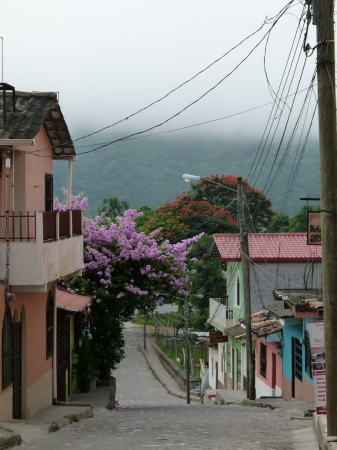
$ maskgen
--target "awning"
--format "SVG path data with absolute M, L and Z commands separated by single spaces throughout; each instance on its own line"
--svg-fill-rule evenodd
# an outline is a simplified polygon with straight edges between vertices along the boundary
M 57 290 L 56 297 L 56 304 L 57 308 L 66 310 L 74 313 L 79 312 L 85 309 L 85 307 L 89 304 L 91 300 L 91 296 L 84 296 L 77 294 L 72 294 L 61 290 Z

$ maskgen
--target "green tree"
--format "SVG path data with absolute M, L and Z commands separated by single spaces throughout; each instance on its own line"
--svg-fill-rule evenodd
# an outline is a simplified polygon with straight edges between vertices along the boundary
M 219 262 L 219 258 L 203 258 L 206 253 L 213 240 L 212 235 L 205 235 L 203 238 L 191 247 L 188 257 L 188 264 L 191 268 L 189 295 L 189 302 L 192 306 L 196 314 L 192 314 L 191 327 L 196 328 L 205 329 L 209 313 L 209 298 L 223 298 L 226 294 L 226 281 L 225 274 L 226 264 Z M 197 263 L 194 259 L 198 259 Z
M 270 233 L 287 232 L 289 231 L 290 220 L 289 216 L 283 213 L 275 213 L 270 222 L 268 226 L 266 231 Z
M 308 211 L 317 211 L 321 210 L 319 205 L 315 207 L 308 205 L 302 208 L 297 214 L 290 219 L 289 230 L 289 232 L 306 232 L 307 230 L 307 219 Z
M 113 196 L 103 199 L 101 207 L 97 209 L 97 211 L 100 216 L 103 212 L 108 217 L 113 219 L 119 216 L 123 215 L 124 211 L 128 209 L 129 209 L 129 205 L 127 201 L 120 201 L 117 196 Z
M 153 209 L 146 205 L 141 205 L 140 207 L 136 208 L 138 212 L 140 212 L 143 214 L 135 219 L 137 229 L 145 224 L 148 219 L 153 213 L 154 212 Z

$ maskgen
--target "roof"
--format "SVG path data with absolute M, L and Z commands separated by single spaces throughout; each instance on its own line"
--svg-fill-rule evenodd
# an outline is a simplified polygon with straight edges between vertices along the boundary
M 69 131 L 57 99 L 57 94 L 52 92 L 41 93 L 39 92 L 17 92 L 15 94 L 15 107 L 16 111 L 13 111 L 13 100 L 12 93 L 6 91 L 6 123 L 4 124 L 3 98 L 0 94 L 0 139 L 34 139 L 43 125 L 52 145 L 54 158 L 63 158 L 75 156 L 76 154 Z
M 226 328 L 225 333 L 235 338 L 241 338 L 246 336 L 246 330 L 240 325 L 235 325 L 235 326 L 228 328 Z
M 294 317 L 294 313 L 293 309 L 289 308 L 285 308 L 283 302 L 277 302 L 272 304 L 263 306 L 265 309 L 270 312 L 274 315 L 279 318 L 283 318 Z
M 83 296 L 78 294 L 72 294 L 61 290 L 57 290 L 56 297 L 56 304 L 57 308 L 67 310 L 67 311 L 76 313 L 84 310 L 86 306 L 90 303 L 91 297 L 87 296 Z
M 283 327 L 281 323 L 278 320 L 271 318 L 267 311 L 263 310 L 251 315 L 251 329 L 252 333 L 256 335 L 257 337 L 261 337 L 276 333 L 281 331 Z M 245 323 L 245 319 L 238 320 L 242 323 Z
M 281 291 L 279 290 L 274 290 L 274 298 L 277 300 L 282 300 L 284 305 L 288 306 L 290 308 L 294 310 L 295 318 L 306 317 L 309 313 L 311 317 L 321 317 L 323 314 L 324 305 L 323 302 L 323 294 L 322 290 L 317 289 L 303 290 L 305 289 L 293 290 L 295 289 L 287 290 L 286 289 Z
M 320 262 L 322 259 L 322 251 L 321 246 L 317 245 L 313 246 L 307 245 L 307 233 L 250 233 L 248 237 L 250 259 L 255 262 L 306 262 L 309 260 L 314 260 Z M 216 255 L 222 262 L 241 261 L 240 248 L 240 235 L 236 234 L 213 234 L 214 244 L 208 251 L 208 256 Z

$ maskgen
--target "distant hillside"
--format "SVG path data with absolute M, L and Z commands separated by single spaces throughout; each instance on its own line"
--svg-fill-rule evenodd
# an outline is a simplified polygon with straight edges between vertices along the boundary
M 87 149 L 77 148 L 78 159 L 73 166 L 73 194 L 83 191 L 89 199 L 90 213 L 95 213 L 103 198 L 116 194 L 119 199 L 128 201 L 133 208 L 144 204 L 155 207 L 165 202 L 172 201 L 179 192 L 189 189 L 189 185 L 181 179 L 183 174 L 187 173 L 204 176 L 214 173 L 247 177 L 258 146 L 258 141 L 247 137 L 227 138 L 209 135 L 190 135 L 174 133 L 139 139 L 124 141 L 98 151 L 81 156 L 80 152 Z M 305 204 L 298 199 L 309 194 L 319 194 L 319 157 L 318 142 L 312 138 L 308 145 L 292 193 L 286 212 L 292 216 Z M 274 209 L 279 210 L 293 163 L 293 154 L 291 153 L 271 195 Z M 67 164 L 63 162 L 54 162 L 55 183 L 54 190 L 55 195 L 61 196 L 61 188 L 67 184 Z M 257 185 L 262 190 L 270 167 L 270 163 L 265 167 Z M 97 137 L 80 141 L 82 146 L 97 142 Z

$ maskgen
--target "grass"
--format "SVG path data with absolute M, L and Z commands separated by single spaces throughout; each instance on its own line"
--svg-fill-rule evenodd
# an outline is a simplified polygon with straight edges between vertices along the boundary
M 180 368 L 185 369 L 183 362 L 184 359 L 183 354 L 183 349 L 185 349 L 185 341 L 178 341 L 168 340 L 164 337 L 159 336 L 161 337 L 157 337 L 157 343 L 161 350 L 170 358 L 175 361 Z M 195 352 L 196 345 L 190 341 L 190 353 L 194 358 L 194 353 L 196 362 L 195 367 L 195 377 L 198 378 L 200 377 L 200 368 L 199 361 L 201 357 L 201 351 L 199 347 L 197 347 Z M 191 367 L 191 376 L 193 373 L 193 371 Z M 178 357 L 181 361 L 176 361 Z M 176 353 L 175 350 L 175 342 L 176 344 Z

